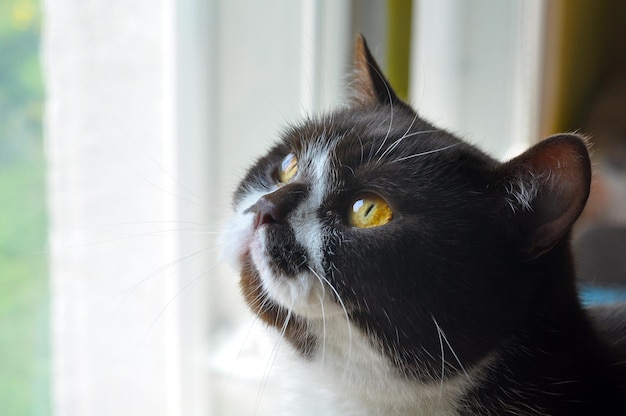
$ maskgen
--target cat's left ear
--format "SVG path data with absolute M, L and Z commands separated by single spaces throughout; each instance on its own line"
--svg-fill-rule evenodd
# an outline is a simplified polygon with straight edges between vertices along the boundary
M 567 234 L 582 211 L 589 195 L 591 178 L 591 168 L 588 150 L 583 138 L 574 134 L 561 134 L 545 139 L 519 156 L 502 165 L 506 200 L 511 211 L 513 225 L 520 255 L 523 259 L 528 261 L 536 259 L 550 250 Z
M 352 90 L 353 101 L 357 104 L 363 105 L 380 104 L 395 104 L 401 102 L 385 77 L 370 51 L 364 37 L 359 34 L 356 39 L 354 57 L 354 72 Z

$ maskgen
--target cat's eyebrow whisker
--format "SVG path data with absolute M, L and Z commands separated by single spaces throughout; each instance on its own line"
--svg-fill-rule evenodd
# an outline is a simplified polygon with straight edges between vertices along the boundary
M 417 113 L 416 113 L 409 126 L 405 132 L 400 139 L 395 142 L 389 147 L 392 147 L 399 141 L 407 135 L 410 130 L 417 119 L 418 117 Z M 389 148 L 388 147 L 379 158 L 378 161 L 379 163 L 382 158 L 389 150 Z
M 409 132 L 413 126 L 416 120 L 419 118 L 417 113 L 416 112 L 409 126 L 405 132 L 402 137 L 406 137 Z
M 356 134 L 360 145 L 360 164 L 362 164 L 364 160 L 364 146 L 361 138 L 359 134 L 358 133 Z
M 347 165 L 342 164 L 341 167 L 348 169 L 352 174 L 353 177 L 357 175 L 356 174 L 353 168 Z
M 394 103 L 391 90 L 385 81 L 383 82 L 389 101 L 390 115 L 390 119 L 388 129 L 386 135 L 381 144 L 377 150 L 374 154 L 374 156 L 378 154 L 383 147 L 390 135 L 393 124 L 394 118 Z M 378 72 L 374 66 L 372 68 L 382 80 L 384 81 L 384 76 Z M 371 154 L 370 156 L 370 162 L 371 160 Z
M 399 162 L 413 158 L 435 153 L 447 150 L 458 145 L 458 143 L 454 143 L 456 144 L 449 145 L 441 148 L 423 152 L 403 157 L 391 161 L 391 163 L 398 162 Z
M 380 156 L 377 161 L 379 163 L 382 159 L 385 156 L 389 153 L 393 151 L 401 142 L 403 140 L 406 138 L 413 137 L 418 135 L 432 133 L 434 133 L 438 130 L 426 130 L 424 131 L 420 131 L 407 134 L 404 135 L 398 139 L 387 148 Z
M 373 156 L 376 156 L 382 149 L 390 136 L 393 123 L 393 118 L 394 114 L 393 109 L 393 104 L 391 104 L 391 111 L 390 120 L 387 132 L 383 140 Z M 371 158 L 370 156 L 370 160 L 371 162 Z

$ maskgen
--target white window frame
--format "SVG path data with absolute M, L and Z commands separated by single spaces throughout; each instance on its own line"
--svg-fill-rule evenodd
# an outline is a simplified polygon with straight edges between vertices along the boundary
M 173 22 L 169 17 L 174 10 L 174 2 L 47 1 L 45 5 L 44 43 L 47 102 L 45 135 L 48 163 L 49 231 L 52 317 L 53 409 L 57 415 L 151 414 L 182 415 L 180 331 L 180 309 L 171 301 L 179 291 L 180 283 L 177 278 L 177 235 L 167 230 L 177 226 L 177 184 L 168 174 L 175 171 L 173 95 L 174 91 L 172 57 L 174 53 Z
M 516 155 L 538 140 L 541 105 L 540 91 L 543 67 L 546 3 L 538 0 L 511 1 L 489 0 L 419 0 L 414 10 L 411 95 L 415 106 L 422 115 L 439 125 L 473 142 L 496 158 L 506 159 Z

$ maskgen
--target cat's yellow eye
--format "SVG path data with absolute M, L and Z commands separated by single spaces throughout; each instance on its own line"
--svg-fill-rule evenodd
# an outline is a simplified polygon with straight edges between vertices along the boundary
M 277 181 L 281 184 L 285 184 L 289 182 L 296 174 L 298 170 L 298 159 L 293 153 L 289 153 L 281 162 L 277 176 Z
M 381 226 L 390 222 L 393 217 L 393 211 L 386 201 L 378 195 L 371 193 L 365 193 L 359 195 L 354 201 L 351 206 L 348 215 L 348 220 L 351 226 L 359 228 L 369 228 Z

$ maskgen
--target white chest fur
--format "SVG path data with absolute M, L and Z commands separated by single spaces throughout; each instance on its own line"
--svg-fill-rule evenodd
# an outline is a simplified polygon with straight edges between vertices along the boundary
M 335 316 L 324 322 L 318 322 L 315 330 L 319 331 L 321 343 L 314 357 L 309 361 L 293 354 L 285 354 L 278 373 L 283 389 L 280 416 L 287 416 L 414 416 L 418 415 L 433 416 L 456 415 L 460 398 L 476 381 L 478 371 L 472 371 L 442 383 L 431 383 L 427 384 L 409 381 L 399 376 L 383 354 L 375 349 L 367 338 L 355 327 L 346 323 L 345 317 Z

